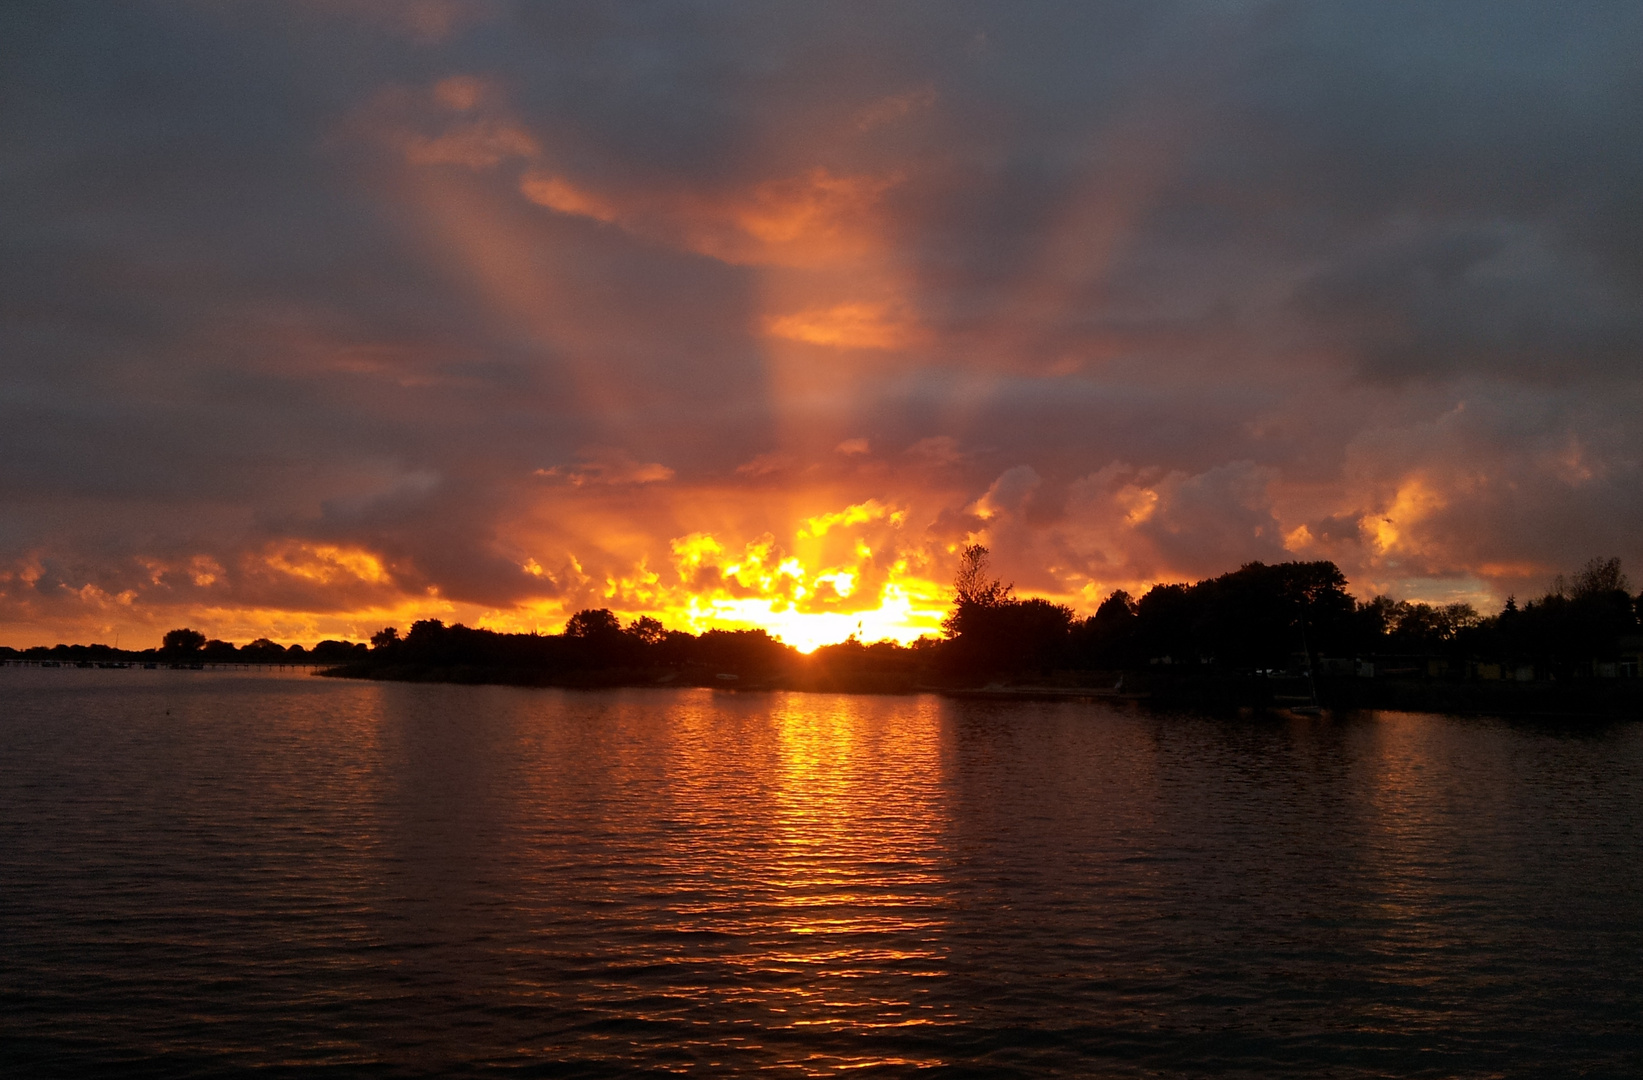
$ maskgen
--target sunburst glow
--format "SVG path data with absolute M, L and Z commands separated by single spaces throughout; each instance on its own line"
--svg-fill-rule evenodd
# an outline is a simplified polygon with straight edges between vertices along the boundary
M 8 162 L 0 303 L 0 644 L 108 640 L 149 643 L 184 625 L 226 640 L 352 638 L 423 619 L 547 634 L 588 608 L 686 630 L 762 628 L 803 649 L 851 637 L 905 641 L 938 632 L 959 550 L 984 542 L 1000 580 L 1088 616 L 1111 594 L 1292 558 L 1335 561 L 1356 593 L 1499 605 L 1599 553 L 1643 566 L 1643 404 L 1634 150 L 1635 27 L 1611 11 L 1534 19 L 1447 9 L 1403 38 L 1376 16 L 1221 4 L 1179 18 L 1135 19 L 1097 3 L 1024 19 L 1009 5 L 966 7 L 932 23 L 881 5 L 752 20 L 670 7 L 661 30 L 611 9 L 430 0 L 272 3 L 118 7 L 118 32 L 58 4 L 6 28 L 23 63 L 0 103 Z M 1447 42 L 1488 42 L 1458 76 Z

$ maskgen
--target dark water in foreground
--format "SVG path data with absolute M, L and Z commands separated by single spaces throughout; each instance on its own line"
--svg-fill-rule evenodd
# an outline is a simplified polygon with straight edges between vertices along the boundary
M 544 1075 L 914 1072 L 954 1075 L 1639 1076 L 1643 1061 L 1643 723 L 1552 728 L 1402 713 L 1297 721 L 1200 719 L 1082 705 L 954 703 L 940 699 L 646 691 L 596 693 L 357 683 L 251 674 L 0 670 L 0 1070 L 8 1075 L 459 1074 L 512 1068 Z

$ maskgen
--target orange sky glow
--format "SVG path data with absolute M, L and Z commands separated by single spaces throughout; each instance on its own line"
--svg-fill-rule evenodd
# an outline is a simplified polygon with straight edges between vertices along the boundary
M 1528 60 L 1470 71 L 1471 98 L 1446 73 L 1295 11 L 1271 24 L 1231 9 L 1175 29 L 1069 13 L 1065 28 L 968 10 L 939 27 L 880 10 L 869 35 L 827 15 L 637 27 L 616 16 L 456 4 L 431 24 L 386 4 L 199 10 L 153 28 L 149 53 L 114 50 L 76 64 L 130 75 L 147 97 L 31 68 L 11 143 L 20 150 L 0 338 L 8 373 L 0 407 L 0 645 L 98 641 L 145 648 L 179 625 L 231 641 L 357 639 L 422 618 L 547 634 L 588 606 L 685 630 L 763 628 L 796 647 L 938 635 L 960 550 L 986 543 L 1001 579 L 1089 614 L 1111 591 L 1214 576 L 1252 560 L 1334 559 L 1356 593 L 1497 607 L 1597 554 L 1643 561 L 1643 389 L 1635 364 L 1643 318 L 1630 218 L 1602 216 L 1636 198 L 1611 156 L 1626 125 L 1595 59 L 1592 89 L 1502 126 L 1472 113 L 1527 79 Z M 1274 70 L 1272 34 L 1307 42 Z M 1400 87 L 1433 106 L 1414 118 L 1395 106 Z

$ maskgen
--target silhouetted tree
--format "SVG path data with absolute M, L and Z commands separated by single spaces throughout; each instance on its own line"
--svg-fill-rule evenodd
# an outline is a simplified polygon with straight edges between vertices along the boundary
M 1193 630 L 1196 614 L 1192 587 L 1182 584 L 1161 584 L 1154 586 L 1137 601 L 1137 620 L 1135 635 L 1140 661 L 1183 661 L 1194 652 Z
M 660 621 L 650 616 L 643 616 L 632 621 L 624 632 L 643 644 L 651 646 L 657 645 L 663 642 L 667 636 L 667 632 Z
M 1355 613 L 1357 640 L 1364 650 L 1372 651 L 1379 647 L 1385 638 L 1398 624 L 1398 602 L 1389 596 L 1378 594 L 1370 600 L 1358 604 Z
M 241 658 L 252 662 L 269 663 L 276 663 L 287 658 L 287 650 L 282 646 L 268 638 L 263 637 L 254 640 L 242 648 L 239 653 Z
M 563 635 L 577 666 L 586 669 L 604 669 L 634 666 L 644 645 L 638 638 L 624 633 L 619 618 L 608 609 L 585 609 L 575 613 L 567 621 Z
M 1620 559 L 1616 557 L 1606 559 L 1593 557 L 1579 570 L 1567 577 L 1561 574 L 1556 577 L 1550 594 L 1573 600 L 1579 600 L 1615 592 L 1628 593 L 1630 587 Z
M 1030 598 L 1025 600 L 1010 600 L 991 610 L 989 619 L 983 621 L 984 635 L 981 645 L 996 659 L 995 666 L 1012 671 L 1036 670 L 1043 673 L 1066 664 L 1069 633 L 1073 617 L 1072 608 L 1041 598 Z
M 972 677 L 1029 669 L 1048 669 L 1065 658 L 1072 617 L 1071 609 L 1040 598 L 1023 601 L 1014 598 L 1013 587 L 988 576 L 989 552 L 983 545 L 972 545 L 964 550 L 954 584 L 954 605 L 941 624 L 949 639 L 948 656 L 950 670 Z
M 955 577 L 955 606 L 976 605 L 984 607 L 996 606 L 1010 600 L 1013 595 L 1013 585 L 1003 584 L 999 579 L 989 579 L 990 552 L 984 545 L 974 544 L 965 548 L 961 555 L 960 567 Z
M 1124 590 L 1116 590 L 1099 605 L 1093 618 L 1098 622 L 1126 624 L 1136 616 L 1138 605 L 1132 596 Z
M 1559 575 L 1546 595 L 1529 602 L 1514 618 L 1497 622 L 1497 637 L 1503 651 L 1510 651 L 1519 661 L 1531 661 L 1553 674 L 1570 675 L 1592 660 L 1612 660 L 1618 655 L 1621 637 L 1638 630 L 1638 608 L 1628 591 L 1629 585 L 1619 559 L 1593 559 L 1572 575 Z
M 394 651 L 396 657 L 414 663 L 450 663 L 458 661 L 460 657 L 449 638 L 444 623 L 436 618 L 414 621 Z
M 708 630 L 696 638 L 691 651 L 692 659 L 715 673 L 737 674 L 742 677 L 766 677 L 777 673 L 793 662 L 797 654 L 795 650 L 771 637 L 765 630 Z
M 968 631 L 973 631 L 979 627 L 977 620 L 984 619 L 986 613 L 1010 601 L 1013 597 L 1013 586 L 988 577 L 990 554 L 985 546 L 976 544 L 969 546 L 962 552 L 960 566 L 955 576 L 953 606 L 943 620 L 942 628 L 949 638 L 960 639 Z
M 202 632 L 189 628 L 178 628 L 166 633 L 162 640 L 162 648 L 166 653 L 174 655 L 191 655 L 199 652 L 205 646 L 207 639 Z
M 584 609 L 571 616 L 564 627 L 564 635 L 571 638 L 592 639 L 603 638 L 621 633 L 620 621 L 615 614 L 608 609 Z
M 232 643 L 221 640 L 213 639 L 206 642 L 202 651 L 203 658 L 210 661 L 224 662 L 234 660 L 236 653 L 236 648 Z
M 344 663 L 358 659 L 368 652 L 368 647 L 362 643 L 352 643 L 342 640 L 328 639 L 318 642 L 311 653 L 313 659 L 325 663 Z
M 1116 590 L 1098 606 L 1095 614 L 1073 628 L 1071 650 L 1083 667 L 1116 668 L 1135 662 L 1135 633 L 1138 605 L 1134 598 L 1124 590 Z
M 394 627 L 387 627 L 373 634 L 370 639 L 371 647 L 377 649 L 386 649 L 398 643 L 400 639 L 400 635 L 398 629 Z
M 1082 636 L 1091 648 L 1082 654 L 1085 665 L 1152 663 L 1212 664 L 1244 670 L 1285 667 L 1306 647 L 1314 653 L 1348 651 L 1359 627 L 1382 622 L 1382 613 L 1373 606 L 1366 615 L 1345 591 L 1346 580 L 1334 563 L 1323 561 L 1275 564 L 1249 563 L 1235 571 L 1191 585 L 1166 583 L 1153 586 L 1138 602 L 1117 594 L 1105 602 Z

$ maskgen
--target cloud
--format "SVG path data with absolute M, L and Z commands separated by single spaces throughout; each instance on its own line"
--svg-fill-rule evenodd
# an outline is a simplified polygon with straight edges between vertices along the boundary
M 1037 472 L 1029 466 L 1023 465 L 1008 470 L 997 478 L 982 496 L 973 503 L 968 511 L 984 521 L 1006 514 L 1019 515 L 1043 481 Z
M 1374 379 L 1439 378 L 1476 370 L 1539 379 L 1564 378 L 1577 369 L 1597 375 L 1624 369 L 1633 363 L 1632 344 L 1643 337 L 1643 306 L 1596 275 L 1584 252 L 1559 250 L 1521 229 L 1473 226 L 1427 232 L 1380 245 L 1303 283 L 1296 291 L 1297 306 L 1337 348 L 1355 357 L 1363 374 Z
M 581 189 L 562 177 L 549 174 L 532 174 L 521 180 L 521 189 L 531 201 L 563 214 L 590 218 L 601 223 L 617 222 L 623 211 L 612 201 L 594 192 Z
M 675 473 L 673 469 L 659 463 L 641 463 L 622 450 L 593 449 L 582 452 L 583 460 L 575 466 L 539 468 L 532 474 L 545 479 L 561 479 L 575 487 L 591 484 L 617 485 L 650 484 L 665 482 L 674 478 Z
M 848 526 L 867 522 L 886 521 L 898 528 L 906 519 L 906 512 L 884 504 L 875 499 L 870 499 L 862 503 L 850 506 L 840 511 L 826 513 L 810 517 L 800 532 L 800 536 L 820 537 L 836 526 Z
M 957 440 L 950 436 L 928 436 L 911 445 L 905 452 L 908 458 L 921 464 L 934 468 L 949 467 L 963 463 L 968 457 L 960 449 Z
M 417 165 L 455 164 L 475 169 L 490 168 L 509 158 L 532 158 L 540 152 L 535 141 L 524 129 L 504 123 L 481 121 L 455 126 L 436 136 L 411 135 L 406 139 L 405 152 L 408 161 Z
M 764 324 L 765 331 L 772 336 L 819 345 L 886 350 L 907 347 L 919 339 L 919 332 L 905 313 L 898 311 L 889 303 L 849 302 L 820 309 L 767 317 Z
M 683 3 L 646 14 L 530 4 L 360 4 L 62 8 L 0 16 L 0 202 L 0 640 L 148 639 L 187 621 L 220 636 L 356 636 L 425 614 L 511 628 L 554 628 L 579 605 L 607 606 L 698 628 L 765 621 L 798 638 L 933 628 L 961 545 L 986 541 L 1006 579 L 1089 610 L 1109 589 L 1220 572 L 1248 559 L 1335 558 L 1361 594 L 1523 596 L 1596 553 L 1643 565 L 1642 219 L 1635 213 L 1643 14 L 1626 8 L 1430 9 L 1248 5 L 955 6 L 938 22 L 908 8 L 738 10 Z M 719 547 L 687 567 L 675 546 L 693 537 Z
M 520 180 L 520 190 L 528 200 L 558 213 L 616 225 L 635 236 L 736 265 L 817 266 L 847 262 L 871 252 L 877 243 L 879 203 L 885 191 L 899 182 L 900 177 L 841 176 L 821 167 L 795 175 L 763 179 L 738 189 L 693 191 L 609 188 L 604 190 L 550 170 L 531 170 Z
M 796 459 L 790 455 L 775 453 L 765 453 L 757 456 L 751 460 L 740 465 L 735 470 L 737 474 L 750 477 L 765 477 L 785 472 L 796 464 Z
M 855 124 L 858 129 L 866 131 L 893 124 L 933 106 L 939 97 L 933 86 L 926 85 L 917 89 L 884 97 L 858 110 L 855 116 Z

